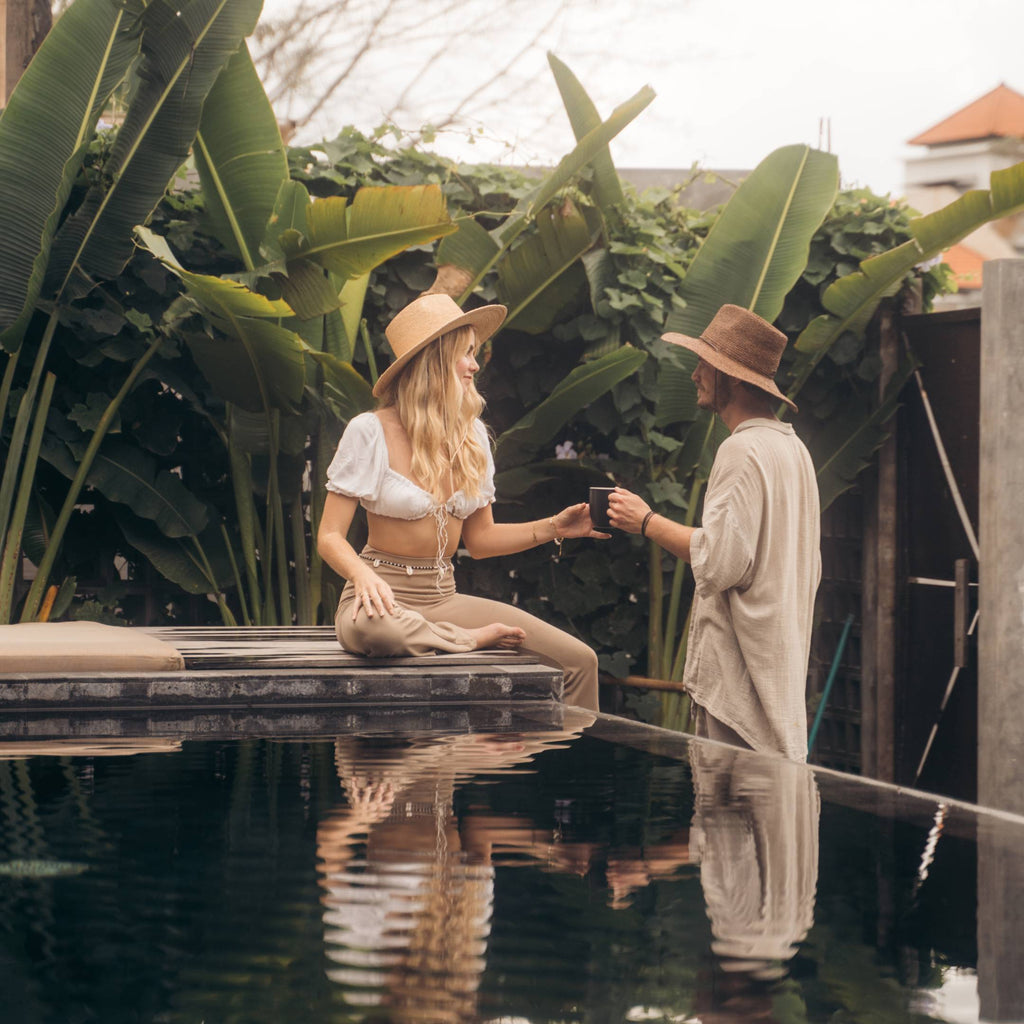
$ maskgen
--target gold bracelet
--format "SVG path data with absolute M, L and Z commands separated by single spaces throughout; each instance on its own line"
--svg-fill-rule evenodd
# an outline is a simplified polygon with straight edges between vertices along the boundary
M 558 536 L 558 529 L 555 520 L 555 516 L 551 516 L 549 520 L 553 531 L 553 542 L 557 545 L 558 549 L 557 556 L 562 557 L 562 545 L 565 538 Z

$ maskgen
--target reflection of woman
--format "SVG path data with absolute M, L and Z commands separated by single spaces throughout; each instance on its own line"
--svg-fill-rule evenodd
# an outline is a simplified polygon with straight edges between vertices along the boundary
M 386 1019 L 458 1024 L 476 1019 L 476 993 L 483 973 L 493 905 L 494 868 L 477 843 L 464 844 L 452 807 L 452 796 L 459 782 L 481 772 L 497 773 L 527 761 L 539 751 L 561 745 L 580 729 L 529 734 L 491 735 L 474 734 L 440 739 L 377 742 L 345 736 L 336 740 L 336 763 L 348 805 L 329 814 L 318 826 L 317 845 L 323 895 L 326 953 L 332 964 L 327 975 L 342 987 L 343 997 L 349 1005 L 385 1007 Z
M 340 642 L 349 651 L 377 656 L 412 655 L 524 646 L 560 664 L 565 672 L 565 701 L 592 709 L 597 707 L 597 657 L 584 643 L 515 607 L 456 593 L 450 560 L 461 540 L 473 558 L 510 554 L 565 537 L 606 536 L 594 532 L 586 504 L 572 506 L 547 519 L 517 524 L 496 524 L 493 519 L 494 473 L 487 432 L 479 417 L 484 404 L 474 385 L 477 349 L 499 326 L 506 313 L 504 306 L 486 306 L 464 314 L 447 294 L 422 295 L 394 317 L 386 332 L 396 358 L 373 388 L 381 403 L 376 411 L 354 417 L 346 429 L 328 473 L 328 494 L 317 542 L 321 554 L 347 581 L 334 621 Z M 358 503 L 366 510 L 369 532 L 368 546 L 358 554 L 345 539 Z

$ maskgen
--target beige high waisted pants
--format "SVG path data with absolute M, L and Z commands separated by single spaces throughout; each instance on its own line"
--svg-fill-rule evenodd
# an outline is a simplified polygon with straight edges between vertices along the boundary
M 410 559 L 366 547 L 362 553 L 377 574 L 391 586 L 397 606 L 393 615 L 369 617 L 361 606 L 354 622 L 351 609 L 355 595 L 351 581 L 345 585 L 334 620 L 339 643 L 348 651 L 373 657 L 430 655 L 439 652 L 456 653 L 474 650 L 475 642 L 466 631 L 497 623 L 523 628 L 526 634 L 523 648 L 563 668 L 565 703 L 598 711 L 598 658 L 584 642 L 512 605 L 456 593 L 451 561 L 446 561 L 443 579 L 439 589 L 435 559 Z

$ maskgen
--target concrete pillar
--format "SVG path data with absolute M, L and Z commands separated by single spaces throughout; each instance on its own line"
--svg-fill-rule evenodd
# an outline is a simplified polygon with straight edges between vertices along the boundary
M 1021 429 L 1021 412 L 1024 408 L 1024 260 L 987 261 L 984 270 L 981 343 L 980 500 L 978 760 L 979 803 L 1024 815 L 1024 433 Z M 989 819 L 980 825 L 978 839 L 978 983 L 981 1020 L 1003 1022 L 1024 1020 L 1024 975 L 1019 966 L 1024 943 L 1024 860 L 1019 827 Z
M 1024 431 L 1020 415 L 1024 409 L 1024 259 L 990 261 L 985 264 L 982 310 L 981 352 L 980 449 L 979 684 L 978 803 L 1024 814 L 1024 513 Z

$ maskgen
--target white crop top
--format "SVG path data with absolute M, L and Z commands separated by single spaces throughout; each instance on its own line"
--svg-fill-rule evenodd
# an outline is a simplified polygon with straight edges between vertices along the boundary
M 479 494 L 469 498 L 461 489 L 442 503 L 436 502 L 430 494 L 390 467 L 383 426 L 373 411 L 352 417 L 346 428 L 327 472 L 327 490 L 358 499 L 363 507 L 374 514 L 406 520 L 418 520 L 437 513 L 442 508 L 453 517 L 463 519 L 495 500 L 494 465 L 486 429 L 481 420 L 474 420 L 473 427 L 486 454 L 487 463 Z

